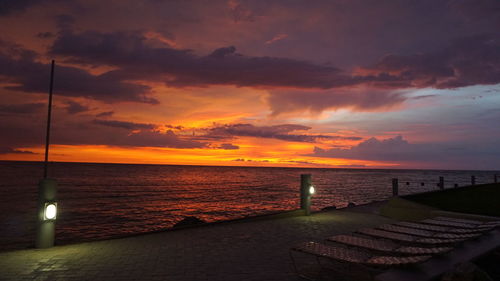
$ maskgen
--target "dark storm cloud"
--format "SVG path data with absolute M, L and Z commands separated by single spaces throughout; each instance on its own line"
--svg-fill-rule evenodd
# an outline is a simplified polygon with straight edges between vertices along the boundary
M 52 125 L 51 142 L 56 145 L 102 145 L 128 147 L 158 147 L 181 148 L 203 148 L 208 147 L 208 143 L 202 142 L 181 137 L 170 131 L 162 132 L 154 130 L 155 125 L 119 121 L 91 120 L 87 120 L 83 117 L 76 120 L 71 118 L 64 111 L 54 112 L 55 121 Z M 33 116 L 22 115 L 14 116 L 10 115 L 9 122 L 0 122 L 0 130 L 2 133 L 2 138 L 0 138 L 0 147 L 6 147 L 11 148 L 37 146 L 42 145 L 44 140 L 45 126 L 45 118 L 40 117 L 43 115 Z M 10 149 L 5 152 L 12 153 Z
M 111 117 L 114 113 L 114 111 L 108 111 L 106 112 L 102 112 L 96 115 L 96 117 L 100 118 L 105 117 Z
M 448 4 L 451 11 L 462 17 L 470 24 L 482 24 L 484 29 L 494 29 L 500 27 L 500 1 L 496 0 L 463 0 L 459 1 L 449 1 Z
M 448 143 L 436 143 L 416 144 L 410 143 L 400 136 L 395 137 L 382 140 L 375 138 L 368 139 L 349 149 L 334 148 L 330 149 L 323 149 L 315 146 L 314 152 L 308 156 L 334 158 L 355 159 L 362 160 L 385 161 L 426 163 L 428 167 L 437 166 L 459 168 L 470 167 L 470 163 L 474 163 L 476 169 L 500 164 L 500 160 L 496 156 L 500 152 L 498 142 L 480 147 L 473 147 L 466 145 L 455 145 Z
M 78 68 L 57 65 L 55 71 L 55 93 L 59 95 L 74 97 L 84 97 L 109 102 L 129 101 L 156 104 L 159 102 L 148 95 L 150 88 L 146 86 L 122 81 L 121 79 L 116 77 L 110 72 L 99 75 L 93 75 L 86 71 Z M 36 61 L 37 54 L 31 51 L 24 49 L 17 45 L 8 43 L 0 40 L 0 82 L 7 82 L 14 85 L 5 86 L 6 89 L 28 92 L 39 93 L 44 93 L 48 91 L 48 86 L 50 66 Z
M 231 144 L 232 143 L 225 143 L 221 144 L 218 148 L 220 149 L 227 150 L 235 150 L 239 149 L 239 146 Z
M 426 146 L 422 146 L 409 143 L 400 136 L 383 140 L 379 140 L 376 138 L 370 138 L 349 149 L 335 148 L 326 150 L 315 146 L 314 152 L 312 155 L 320 157 L 326 157 L 352 159 L 375 160 L 393 161 L 416 160 L 414 155 L 418 155 L 418 159 L 427 158 L 435 152 L 430 150 Z
M 43 39 L 53 38 L 55 35 L 54 33 L 50 32 L 40 32 L 36 34 L 37 37 Z
M 24 12 L 28 10 L 33 6 L 52 5 L 57 8 L 55 10 L 61 9 L 63 7 L 67 7 L 72 9 L 73 11 L 82 12 L 83 9 L 78 0 L 0 0 L 0 16 L 9 16 L 13 14 Z
M 440 89 L 451 89 L 475 85 L 488 85 L 500 83 L 500 35 L 483 35 L 464 38 L 457 40 L 447 48 L 435 52 L 410 55 L 387 55 L 372 67 L 364 69 L 370 73 L 358 77 L 358 81 L 362 81 L 367 87 L 363 92 L 355 89 L 322 91 L 280 90 L 271 91 L 268 101 L 274 116 L 285 112 L 306 111 L 318 113 L 328 109 L 350 108 L 356 111 L 374 111 L 386 109 L 404 102 L 407 98 L 401 90 L 413 88 L 421 88 L 430 87 Z
M 349 93 L 345 91 L 273 91 L 269 97 L 268 102 L 274 115 L 294 111 L 310 111 L 319 114 L 322 110 L 349 107 L 358 111 L 372 111 L 385 109 L 401 103 L 406 99 L 404 95 L 393 90 L 429 87 L 440 88 L 454 88 L 482 84 L 494 84 L 500 82 L 500 45 L 498 35 L 473 36 L 456 40 L 449 46 L 439 51 L 407 55 L 387 55 L 371 67 L 363 68 L 367 71 L 349 74 L 331 66 L 315 64 L 299 60 L 271 57 L 249 57 L 237 53 L 234 46 L 220 48 L 205 56 L 196 55 L 190 50 L 181 50 L 158 44 L 146 38 L 140 32 L 109 32 L 87 31 L 79 33 L 66 29 L 60 32 L 51 49 L 52 54 L 62 55 L 74 62 L 95 65 L 111 65 L 119 67 L 116 71 L 107 74 L 115 80 L 135 79 L 162 81 L 171 86 L 191 86 L 224 85 L 316 89 L 328 89 L 348 86 L 363 85 L 372 89 L 362 93 Z M 453 9 L 463 11 L 463 7 L 459 5 Z
M 67 30 L 61 32 L 51 48 L 53 54 L 63 55 L 73 62 L 95 65 L 103 64 L 117 66 L 119 69 L 107 74 L 117 80 L 134 79 L 146 79 L 165 82 L 169 86 L 235 85 L 240 86 L 317 89 L 345 88 L 337 91 L 316 91 L 284 90 L 272 92 L 268 100 L 274 115 L 286 112 L 307 110 L 317 113 L 327 109 L 347 107 L 360 111 L 371 111 L 383 109 L 399 104 L 407 98 L 395 90 L 430 87 L 439 88 L 455 88 L 473 85 L 500 83 L 500 41 L 498 35 L 485 35 L 468 37 L 456 40 L 449 46 L 439 51 L 409 55 L 387 55 L 374 65 L 349 74 L 331 66 L 315 64 L 292 59 L 272 57 L 249 57 L 237 53 L 234 46 L 220 48 L 205 56 L 197 56 L 190 50 L 178 50 L 167 46 L 159 47 L 151 42 L 138 32 L 117 32 L 105 33 L 94 31 L 76 33 Z M 346 86 L 360 86 L 369 87 L 364 93 L 345 91 Z
M 355 111 L 374 111 L 383 110 L 399 104 L 406 100 L 405 93 L 388 91 L 372 90 L 366 90 L 360 91 L 333 90 L 323 91 L 319 91 L 281 90 L 271 91 L 267 101 L 272 111 L 272 115 L 277 115 L 288 112 L 295 112 L 308 111 L 314 114 L 320 113 L 325 110 L 330 109 L 350 108 Z
M 10 148 L 12 147 L 0 147 L 0 154 L 34 154 L 36 153 L 30 151 L 26 151 Z
M 56 24 L 57 27 L 62 30 L 70 29 L 73 26 L 75 22 L 75 18 L 71 15 L 65 14 L 59 14 L 61 15 L 57 15 L 54 17 Z
M 23 11 L 27 8 L 35 4 L 43 2 L 45 0 L 1 0 L 0 3 L 0 16 L 7 15 L 11 14 L 11 13 L 19 11 Z
M 111 145 L 123 146 L 144 147 L 161 147 L 180 148 L 184 149 L 197 148 L 205 148 L 207 144 L 200 142 L 187 139 L 182 139 L 173 132 L 169 131 L 163 133 L 156 131 L 141 130 L 140 132 L 136 133 L 129 134 L 125 137 L 116 140 Z
M 51 49 L 52 54 L 66 56 L 70 61 L 92 65 L 101 64 L 111 65 L 121 67 L 112 74 L 119 77 L 151 79 L 160 80 L 172 86 L 201 86 L 218 84 L 223 85 L 252 86 L 271 86 L 311 88 L 328 88 L 355 84 L 364 79 L 363 77 L 351 77 L 343 74 L 337 68 L 324 65 L 318 65 L 303 61 L 285 58 L 269 57 L 249 57 L 236 53 L 236 48 L 232 46 L 217 49 L 207 56 L 197 56 L 190 50 L 180 50 L 167 47 L 155 47 L 141 34 L 137 32 L 119 32 L 105 33 L 94 31 L 89 31 L 78 33 L 63 30 L 55 41 Z
M 207 134 L 203 137 L 214 138 L 230 138 L 235 136 L 244 137 L 271 138 L 287 141 L 300 142 L 315 142 L 319 139 L 335 139 L 356 140 L 360 140 L 360 137 L 350 137 L 334 136 L 314 134 L 309 135 L 303 134 L 294 134 L 291 132 L 310 130 L 311 127 L 295 124 L 286 124 L 270 126 L 255 126 L 251 124 L 231 124 L 216 127 L 209 129 Z
M 215 58 L 223 58 L 227 55 L 235 54 L 236 50 L 237 49 L 233 46 L 229 46 L 231 47 L 225 47 L 214 50 L 209 56 Z
M 87 111 L 89 110 L 89 107 L 87 106 L 81 105 L 80 103 L 72 101 L 66 101 L 65 104 L 67 105 L 66 110 L 69 114 L 75 114 Z
M 185 128 L 184 127 L 180 125 L 175 126 L 173 125 L 168 124 L 163 126 L 167 127 L 166 128 L 177 130 L 181 130 Z
M 150 130 L 155 128 L 156 126 L 152 124 L 137 123 L 131 122 L 112 120 L 104 120 L 96 119 L 92 121 L 94 122 L 93 123 L 104 126 L 119 128 L 130 130 L 148 129 Z
M 354 32 L 343 32 L 339 38 L 352 39 L 341 50 L 332 48 L 331 53 L 342 53 L 346 58 L 356 61 L 356 55 L 349 53 L 359 38 L 367 38 L 362 48 L 366 51 L 367 42 L 378 44 L 372 56 L 380 57 L 383 52 L 395 52 L 380 59 L 377 63 L 366 66 L 367 59 L 359 63 L 361 71 L 344 71 L 334 66 L 309 62 L 304 60 L 272 56 L 246 56 L 238 53 L 235 46 L 220 47 L 204 56 L 188 49 L 177 49 L 144 35 L 138 31 L 124 31 L 106 32 L 91 30 L 81 31 L 75 26 L 73 15 L 63 14 L 55 17 L 59 31 L 50 49 L 50 54 L 64 57 L 68 62 L 93 66 L 110 65 L 117 69 L 100 75 L 93 75 L 75 67 L 60 70 L 68 73 L 59 78 L 63 82 L 59 94 L 92 98 L 108 102 L 133 101 L 155 104 L 159 102 L 149 96 L 150 88 L 132 81 L 161 81 L 172 87 L 226 85 L 273 88 L 267 101 L 274 115 L 296 111 L 307 111 L 318 113 L 324 110 L 346 107 L 359 111 L 370 111 L 383 110 L 401 103 L 407 98 L 397 90 L 430 87 L 441 89 L 500 83 L 499 34 L 469 36 L 481 31 L 491 32 L 491 26 L 500 23 L 500 1 L 491 0 L 465 1 L 422 1 L 408 5 L 412 1 L 383 1 L 373 15 L 367 15 L 361 8 L 367 5 L 362 1 L 318 1 L 317 6 L 305 6 L 303 1 L 293 2 L 276 1 L 272 4 L 242 3 L 236 1 L 224 2 L 236 22 L 254 20 L 255 11 L 263 12 L 284 6 L 293 16 L 300 10 L 311 16 L 318 12 L 319 23 L 333 24 L 330 14 L 341 16 L 338 11 L 345 10 L 348 17 L 340 19 L 344 31 L 355 24 Z M 33 74 L 42 72 L 42 68 L 17 74 L 6 75 L 10 80 L 22 84 L 11 89 L 32 92 L 46 92 L 47 79 Z M 374 23 L 374 27 L 366 27 L 366 22 L 351 18 L 358 14 L 371 17 L 369 23 Z M 381 40 L 376 35 L 392 36 L 401 34 L 398 40 Z M 388 48 L 390 44 L 402 42 L 413 47 Z M 353 86 L 368 88 L 364 93 L 347 91 Z M 27 61 L 36 64 L 33 58 L 17 59 L 16 63 L 21 65 Z M 468 36 L 454 41 L 446 47 L 445 43 L 455 36 Z M 456 23 L 461 23 L 460 29 L 465 32 L 450 34 L 456 27 Z M 428 11 L 429 21 L 421 22 L 423 11 Z M 302 34 L 295 34 L 296 40 L 312 39 Z M 309 57 L 310 49 L 302 49 L 303 57 Z M 283 88 L 301 88 L 284 92 Z M 401 19 L 403 24 L 391 24 Z M 330 57 L 326 53 L 320 52 L 323 57 Z M 325 35 L 313 33 L 318 38 Z M 390 20 L 390 25 L 381 25 Z M 423 41 L 422 45 L 412 43 Z M 439 36 L 446 39 L 435 40 Z M 64 81 L 71 81 L 66 86 Z
M 45 105 L 46 104 L 40 103 L 28 103 L 24 104 L 0 104 L 0 114 L 27 114 L 39 112 Z
M 448 47 L 442 50 L 434 52 L 410 55 L 390 55 L 386 56 L 370 69 L 380 74 L 385 73 L 390 73 L 395 76 L 399 77 L 399 81 L 406 81 L 409 86 L 421 88 L 426 87 L 432 87 L 441 89 L 448 88 L 456 88 L 474 85 L 488 85 L 500 83 L 500 34 L 493 35 L 481 35 L 464 38 L 455 41 Z

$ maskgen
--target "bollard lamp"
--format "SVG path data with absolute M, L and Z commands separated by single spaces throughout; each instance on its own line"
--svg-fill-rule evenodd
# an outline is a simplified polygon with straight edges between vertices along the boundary
M 312 183 L 311 174 L 301 174 L 300 197 L 300 208 L 305 211 L 306 216 L 310 215 L 311 201 L 312 196 L 315 192 L 315 189 Z
M 39 184 L 37 222 L 37 226 L 35 244 L 35 248 L 48 248 L 54 246 L 55 238 L 55 227 L 58 209 L 57 196 L 57 182 L 53 179 L 42 179 Z

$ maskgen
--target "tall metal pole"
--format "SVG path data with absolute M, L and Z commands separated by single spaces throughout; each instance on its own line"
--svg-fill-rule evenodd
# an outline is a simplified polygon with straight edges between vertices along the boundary
M 45 149 L 44 170 L 44 179 L 47 179 L 48 171 L 48 161 L 49 149 L 50 133 L 51 119 L 52 99 L 53 91 L 54 69 L 55 61 L 53 60 L 52 59 L 51 66 L 50 82 L 49 91 L 48 113 L 47 121 L 46 136 Z
M 49 94 L 48 112 L 45 150 L 44 173 L 44 178 L 39 182 L 38 197 L 38 208 L 35 244 L 35 248 L 48 248 L 54 246 L 55 238 L 55 227 L 57 211 L 57 184 L 56 180 L 48 178 L 48 160 L 49 148 L 52 101 L 53 91 L 54 69 L 55 61 L 52 59 L 51 68 L 51 72 Z

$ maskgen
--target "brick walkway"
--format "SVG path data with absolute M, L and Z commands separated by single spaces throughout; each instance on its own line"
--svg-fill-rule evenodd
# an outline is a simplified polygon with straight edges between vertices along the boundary
M 321 240 L 333 234 L 351 232 L 359 228 L 373 226 L 391 221 L 373 213 L 369 206 L 360 206 L 354 208 L 313 214 L 308 217 L 298 217 L 219 224 L 119 239 L 62 246 L 41 250 L 37 249 L 23 250 L 0 253 L 0 280 L 152 280 L 220 281 L 229 280 L 260 280 L 264 281 L 281 280 L 300 280 L 292 270 L 288 250 L 293 244 L 308 240 Z

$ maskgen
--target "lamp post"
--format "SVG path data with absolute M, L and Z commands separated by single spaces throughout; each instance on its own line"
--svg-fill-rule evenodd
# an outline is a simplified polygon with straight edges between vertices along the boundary
M 397 178 L 393 178 L 392 181 L 392 192 L 393 196 L 398 196 L 399 192 L 399 187 L 398 180 Z M 408 186 L 408 183 L 407 184 Z
M 48 166 L 49 144 L 50 136 L 51 114 L 52 103 L 53 83 L 55 62 L 52 59 L 51 66 L 50 84 L 49 91 L 48 112 L 46 136 L 44 167 L 44 178 L 39 182 L 38 195 L 38 204 L 37 221 L 35 245 L 36 248 L 46 248 L 54 246 L 55 230 L 55 222 L 57 215 L 57 182 L 53 179 L 48 179 Z
M 55 225 L 57 214 L 57 203 L 56 199 L 57 191 L 57 182 L 53 179 L 42 179 L 39 184 L 38 208 L 37 227 L 35 246 L 37 248 L 48 248 L 54 246 L 55 234 Z
M 301 197 L 300 208 L 304 210 L 305 210 L 305 215 L 309 216 L 310 214 L 311 202 L 312 195 L 316 192 L 315 188 L 312 183 L 311 174 L 301 174 L 301 186 L 300 191 Z
M 444 190 L 444 177 L 442 176 L 439 177 L 439 182 L 438 187 L 439 185 L 440 190 Z

